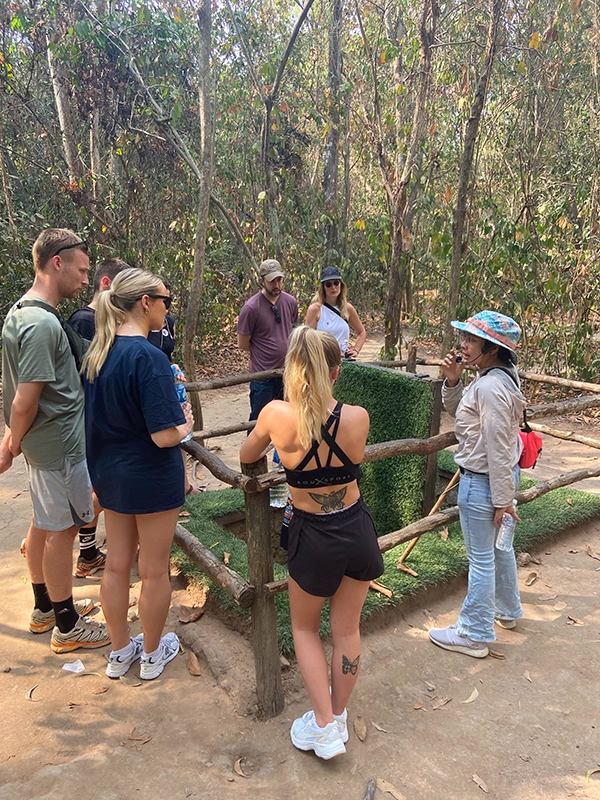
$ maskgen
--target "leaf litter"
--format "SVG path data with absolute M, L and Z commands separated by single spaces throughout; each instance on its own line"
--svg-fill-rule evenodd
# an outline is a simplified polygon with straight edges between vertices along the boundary
M 248 775 L 244 773 L 242 766 L 242 762 L 243 762 L 245 757 L 242 756 L 237 759 L 234 764 L 234 769 L 235 773 L 241 777 L 248 778 Z
M 365 721 L 361 716 L 357 716 L 353 722 L 353 726 L 355 733 L 359 740 L 364 742 L 367 737 L 367 727 Z
M 379 791 L 386 792 L 390 794 L 397 800 L 406 800 L 405 796 L 391 783 L 383 779 L 378 778 L 376 782 L 376 787 Z
M 480 789 L 486 793 L 490 793 L 485 782 L 478 775 L 474 773 L 472 776 L 472 780 L 478 785 Z
M 463 704 L 465 704 L 472 703 L 479 695 L 477 688 L 474 688 L 469 698 L 463 701 L 459 701 Z

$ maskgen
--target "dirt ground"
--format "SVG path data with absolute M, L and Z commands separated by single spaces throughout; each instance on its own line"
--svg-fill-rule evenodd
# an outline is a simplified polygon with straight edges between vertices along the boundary
M 598 698 L 600 607 L 598 580 L 600 561 L 588 554 L 600 554 L 600 521 L 579 527 L 531 554 L 540 561 L 519 570 L 525 616 L 515 631 L 499 630 L 494 651 L 504 657 L 478 660 L 440 650 L 428 642 L 427 628 L 453 623 L 465 593 L 465 581 L 457 581 L 387 615 L 378 630 L 373 625 L 363 638 L 362 673 L 349 707 L 350 722 L 361 716 L 368 734 L 364 743 L 351 731 L 346 754 L 328 763 L 294 749 L 288 737 L 292 720 L 308 709 L 307 697 L 294 665 L 284 673 L 287 706 L 279 717 L 262 723 L 247 712 L 254 686 L 250 644 L 208 614 L 186 627 L 177 621 L 179 606 L 198 601 L 173 575 L 174 595 L 168 626 L 200 654 L 201 676 L 192 676 L 187 669 L 187 653 L 179 655 L 156 682 L 135 686 L 104 677 L 106 648 L 81 654 L 86 672 L 78 677 L 61 669 L 80 655 L 56 656 L 49 649 L 49 634 L 34 637 L 27 631 L 32 598 L 25 562 L 17 549 L 29 523 L 30 507 L 24 461 L 20 457 L 10 471 L 0 477 L 0 628 L 0 800 L 115 800 L 152 796 L 155 800 L 253 798 L 264 800 L 363 800 L 371 776 L 390 782 L 404 800 L 465 800 L 486 796 L 512 800 L 558 800 L 564 798 L 600 798 L 600 772 L 586 781 L 586 773 L 600 765 L 600 714 Z M 548 440 L 534 477 L 544 477 L 596 460 L 595 451 L 567 442 Z M 235 388 L 204 396 L 205 426 L 248 418 L 247 389 Z M 221 447 L 218 455 L 235 467 L 242 434 L 210 443 Z M 75 581 L 74 597 L 99 598 L 99 578 Z M 582 418 L 556 422 L 556 427 L 587 429 L 592 423 Z M 204 471 L 194 481 L 211 489 L 219 484 Z M 375 800 L 393 797 L 381 788 L 375 792 Z M 582 488 L 598 492 L 600 485 L 595 479 Z M 133 576 L 132 601 L 139 595 L 139 585 Z M 532 585 L 525 584 L 532 570 L 539 575 Z M 139 633 L 139 621 L 132 622 L 132 634 Z

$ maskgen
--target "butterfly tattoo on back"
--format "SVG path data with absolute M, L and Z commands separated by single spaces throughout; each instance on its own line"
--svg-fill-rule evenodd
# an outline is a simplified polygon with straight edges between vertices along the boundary
M 347 491 L 347 485 L 342 488 L 329 494 L 321 494 L 309 492 L 309 496 L 318 504 L 320 505 L 323 513 L 326 513 L 343 509 L 344 505 L 343 500 Z

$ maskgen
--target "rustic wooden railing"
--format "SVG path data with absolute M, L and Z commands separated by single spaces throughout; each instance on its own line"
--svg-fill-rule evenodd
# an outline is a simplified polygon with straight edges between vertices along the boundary
M 197 441 L 250 429 L 254 423 L 241 422 L 235 425 L 194 432 L 194 439 L 180 446 L 221 481 L 244 491 L 245 499 L 249 576 L 248 581 L 224 564 L 181 525 L 177 526 L 175 541 L 194 562 L 241 607 L 251 609 L 256 682 L 259 715 L 266 718 L 275 716 L 283 710 L 284 702 L 277 637 L 274 595 L 287 589 L 287 580 L 274 581 L 269 515 L 269 489 L 285 482 L 285 475 L 280 471 L 268 471 L 266 457 L 252 465 L 243 465 L 241 473 L 232 469 Z M 454 432 L 439 434 L 439 410 L 441 381 L 433 381 L 437 420 L 433 423 L 430 437 L 426 439 L 405 439 L 369 445 L 365 448 L 364 462 L 410 454 L 428 456 L 428 480 L 434 475 L 437 452 L 457 443 Z M 593 392 L 587 396 L 528 407 L 529 420 L 571 413 L 600 406 L 600 385 L 523 372 L 519 375 L 526 380 Z M 458 519 L 458 507 L 452 507 L 423 518 L 401 529 L 379 537 L 380 549 L 385 552 L 427 532 L 446 525 Z M 592 469 L 574 470 L 540 482 L 533 487 L 516 495 L 519 504 L 527 503 L 557 488 L 600 475 L 599 466 Z M 278 371 L 239 375 L 217 380 L 188 383 L 187 390 L 198 392 L 237 385 L 282 374 Z M 577 441 L 600 449 L 600 442 L 570 433 L 532 424 L 534 428 L 548 435 Z M 406 365 L 406 361 L 373 362 L 374 366 L 398 368 Z M 414 370 L 416 364 L 438 366 L 442 359 L 417 359 L 410 366 Z M 434 500 L 427 497 L 430 509 Z

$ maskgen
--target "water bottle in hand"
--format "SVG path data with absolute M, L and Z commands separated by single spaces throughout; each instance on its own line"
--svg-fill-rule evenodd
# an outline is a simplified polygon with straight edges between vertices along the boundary
M 514 534 L 517 520 L 507 512 L 502 517 L 501 523 L 498 530 L 495 546 L 498 550 L 508 552 L 512 551 L 513 547 Z M 513 505 L 516 506 L 516 501 L 513 501 Z
M 184 382 L 178 380 L 178 376 L 183 376 L 183 372 L 178 369 L 176 365 L 171 365 L 171 369 L 175 380 L 175 389 L 179 400 L 182 405 L 187 402 L 187 394 Z M 189 442 L 193 437 L 192 433 L 189 433 L 181 442 Z

